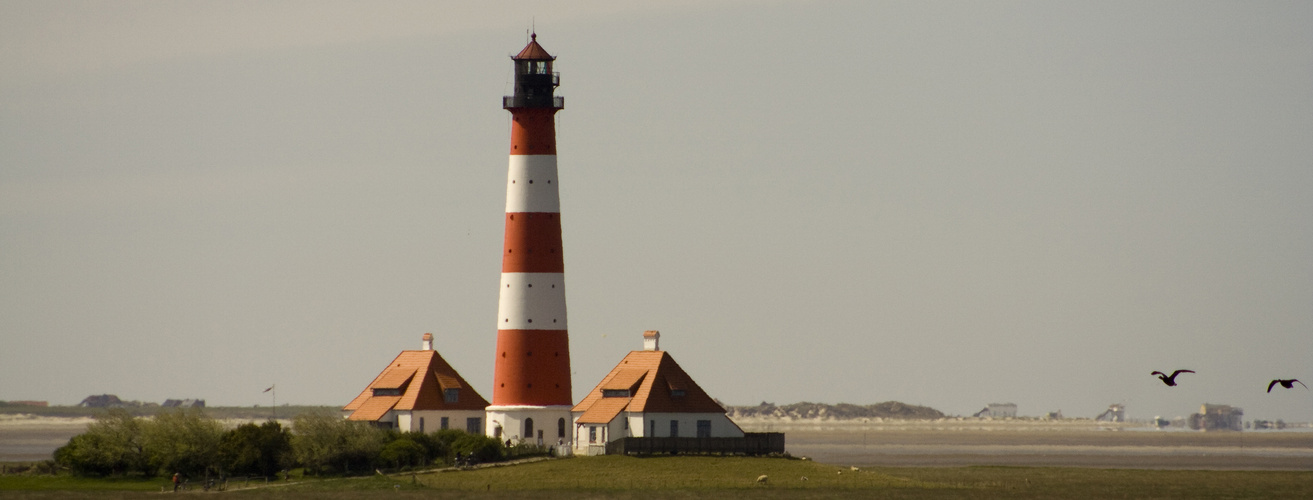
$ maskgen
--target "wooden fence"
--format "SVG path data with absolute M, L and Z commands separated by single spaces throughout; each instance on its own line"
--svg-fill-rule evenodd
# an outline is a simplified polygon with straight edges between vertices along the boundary
M 606 454 L 612 455 L 691 454 L 754 455 L 781 454 L 785 452 L 785 433 L 771 432 L 773 433 L 747 433 L 741 438 L 658 437 L 654 438 L 640 437 L 628 437 L 615 440 L 606 444 Z

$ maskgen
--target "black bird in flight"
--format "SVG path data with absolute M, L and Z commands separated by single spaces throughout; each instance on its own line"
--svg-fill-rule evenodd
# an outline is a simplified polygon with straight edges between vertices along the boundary
M 1191 370 L 1175 370 L 1170 376 L 1164 373 L 1157 371 L 1152 372 L 1151 375 L 1156 375 L 1168 386 L 1177 386 L 1175 379 L 1180 373 L 1196 373 Z
M 1272 389 L 1275 385 L 1280 384 L 1284 388 L 1293 388 L 1293 383 L 1298 383 L 1308 389 L 1308 386 L 1296 379 L 1276 379 L 1271 381 L 1266 392 L 1270 393 Z

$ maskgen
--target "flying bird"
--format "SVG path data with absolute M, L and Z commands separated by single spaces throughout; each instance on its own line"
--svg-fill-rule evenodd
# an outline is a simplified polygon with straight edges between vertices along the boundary
M 1180 373 L 1196 373 L 1191 370 L 1175 370 L 1170 376 L 1162 372 L 1156 371 L 1152 372 L 1151 375 L 1156 375 L 1168 386 L 1177 386 L 1175 379 Z
M 1296 379 L 1276 379 L 1271 381 L 1267 389 L 1267 392 L 1270 393 L 1272 389 L 1275 385 L 1280 384 L 1284 388 L 1288 389 L 1293 388 L 1293 383 L 1298 383 L 1308 389 L 1308 386 Z

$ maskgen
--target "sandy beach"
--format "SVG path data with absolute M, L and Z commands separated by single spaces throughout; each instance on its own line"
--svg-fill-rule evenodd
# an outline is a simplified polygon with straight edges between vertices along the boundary
M 1270 470 L 1313 470 L 1313 432 L 1306 428 L 1277 431 L 1212 432 L 1158 429 L 1142 424 L 1103 423 L 1086 420 L 1041 421 L 1037 420 L 1010 420 L 948 419 L 932 421 L 739 421 L 745 430 L 785 432 L 788 452 L 822 462 L 858 466 L 967 466 L 971 465 L 1036 466 L 1159 469 Z
M 72 436 L 82 433 L 95 419 L 85 417 L 73 418 L 41 417 L 23 414 L 0 414 L 0 462 L 29 461 L 45 460 L 51 458 L 54 450 L 66 444 Z

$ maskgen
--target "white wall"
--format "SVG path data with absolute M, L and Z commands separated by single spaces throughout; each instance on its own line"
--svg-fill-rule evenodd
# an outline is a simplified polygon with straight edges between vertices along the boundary
M 416 432 L 420 431 L 420 419 L 424 418 L 424 432 L 429 433 L 435 432 L 441 429 L 441 419 L 446 416 L 449 420 L 449 428 L 463 431 L 467 430 L 467 419 L 472 418 L 480 419 L 477 432 L 482 432 L 486 425 L 486 415 L 484 411 L 478 410 L 425 410 L 409 412 L 409 421 L 402 424 L 400 430 Z
M 495 429 L 499 423 L 503 428 L 500 440 L 504 441 L 508 439 L 515 440 L 522 439 L 529 442 L 536 442 L 537 431 L 542 430 L 544 445 L 556 445 L 558 438 L 558 419 L 565 419 L 565 435 L 559 438 L 570 444 L 572 437 L 572 427 L 573 419 L 568 405 L 557 408 L 512 409 L 507 407 L 501 410 L 488 409 L 485 419 L 485 433 L 489 436 L 495 436 Z M 533 419 L 535 436 L 523 436 L 524 422 L 528 417 Z
M 723 413 L 645 413 L 631 415 L 631 431 L 634 437 L 671 437 L 670 421 L 674 420 L 679 422 L 678 437 L 697 437 L 697 420 L 711 420 L 711 437 L 743 437 L 745 433 Z M 655 434 L 651 433 L 653 420 L 655 423 Z M 633 421 L 641 418 L 643 423 L 638 423 Z
M 632 413 L 624 412 L 607 424 L 575 424 L 578 434 L 577 444 L 582 447 L 588 445 L 588 430 L 590 426 L 598 426 L 598 440 L 602 439 L 602 429 L 606 428 L 606 440 L 610 441 L 626 437 L 670 437 L 670 420 L 679 420 L 679 437 L 697 437 L 697 420 L 711 420 L 711 437 L 744 437 L 744 432 L 723 413 Z M 656 421 L 656 434 L 650 432 L 653 419 Z M 576 414 L 576 419 L 582 414 Z

